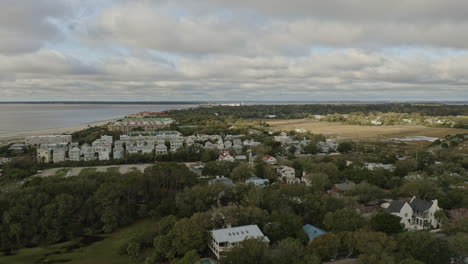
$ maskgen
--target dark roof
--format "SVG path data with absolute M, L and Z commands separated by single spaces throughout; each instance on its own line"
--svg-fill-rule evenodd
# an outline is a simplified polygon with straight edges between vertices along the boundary
M 393 200 L 385 211 L 388 213 L 391 213 L 400 212 L 402 207 L 403 207 L 406 202 L 402 200 Z
M 428 201 L 422 200 L 415 198 L 409 203 L 413 210 L 420 212 L 424 212 L 428 210 L 433 204 L 433 203 Z

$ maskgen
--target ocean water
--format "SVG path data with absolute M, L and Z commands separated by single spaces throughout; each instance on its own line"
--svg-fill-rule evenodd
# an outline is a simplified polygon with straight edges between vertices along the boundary
M 184 109 L 198 106 L 185 104 L 181 105 L 159 104 L 141 105 L 93 104 L 0 104 L 0 134 L 5 133 L 30 131 L 54 128 L 59 128 L 71 126 L 80 125 L 122 117 L 129 114 L 144 111 L 151 111 L 155 112 L 173 109 Z

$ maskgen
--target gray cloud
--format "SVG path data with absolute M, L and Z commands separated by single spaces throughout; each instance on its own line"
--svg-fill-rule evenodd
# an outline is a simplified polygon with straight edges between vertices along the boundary
M 208 0 L 193 1 L 183 0 L 109 0 L 98 3 L 90 0 L 47 0 L 21 1 L 7 0 L 6 8 L 0 11 L 0 98 L 52 98 L 77 97 L 85 99 L 101 97 L 138 99 L 215 100 L 286 100 L 407 99 L 467 99 L 468 74 L 468 18 L 465 14 L 468 5 L 466 1 L 412 0 L 396 2 L 373 0 L 339 0 L 321 1 L 299 0 L 244 0 L 230 1 Z
M 18 0 L 3 0 L 0 12 L 0 53 L 10 54 L 15 53 L 20 53 L 31 52 L 37 50 L 44 45 L 46 41 L 59 40 L 61 33 L 58 27 L 54 24 L 53 20 L 62 18 L 71 15 L 71 6 L 68 0 L 36 0 L 32 1 Z
M 246 94 L 259 99 L 297 97 L 303 99 L 314 99 L 317 94 L 328 99 L 334 94 L 352 94 L 351 96 L 370 94 L 391 95 L 410 93 L 422 96 L 432 95 L 462 94 L 468 84 L 468 79 L 464 73 L 468 68 L 468 56 L 441 58 L 418 56 L 386 55 L 354 49 L 312 54 L 304 57 L 269 56 L 250 58 L 239 56 L 212 56 L 208 58 L 184 58 L 170 68 L 165 63 L 142 57 L 117 57 L 97 63 L 91 68 L 73 58 L 54 52 L 43 51 L 23 56 L 22 60 L 14 56 L 0 58 L 0 65 L 10 65 L 0 67 L 0 71 L 15 71 L 16 79 L 0 81 L 0 95 L 7 96 L 19 95 L 42 96 L 50 93 L 92 97 L 97 95 L 120 96 L 188 99 L 199 100 L 203 98 L 230 98 L 245 99 Z M 41 68 L 30 64 L 37 60 L 48 60 L 51 65 L 46 72 Z

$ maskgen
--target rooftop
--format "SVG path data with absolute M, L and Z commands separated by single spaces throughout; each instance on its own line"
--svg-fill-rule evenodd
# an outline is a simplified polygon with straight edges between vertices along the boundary
M 302 227 L 304 231 L 307 235 L 309 237 L 309 241 L 311 241 L 315 239 L 315 238 L 319 236 L 328 233 L 323 230 L 319 228 L 309 224 L 307 224 Z
M 269 242 L 269 240 L 261 231 L 257 225 L 248 225 L 244 226 L 235 227 L 220 229 L 211 231 L 213 238 L 219 243 L 225 242 L 234 243 L 240 242 L 246 239 L 251 238 L 263 238 L 265 242 Z

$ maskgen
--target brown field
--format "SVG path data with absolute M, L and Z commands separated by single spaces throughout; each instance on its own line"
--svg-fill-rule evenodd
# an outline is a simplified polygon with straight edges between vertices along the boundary
M 302 119 L 298 120 L 265 120 L 274 130 L 284 130 L 305 129 L 311 133 L 329 135 L 356 139 L 363 138 L 400 138 L 408 136 L 422 136 L 443 138 L 448 135 L 468 133 L 468 129 L 442 128 L 436 128 L 420 126 L 401 125 L 389 126 L 369 126 L 351 125 L 329 122 L 318 121 L 306 119 Z

